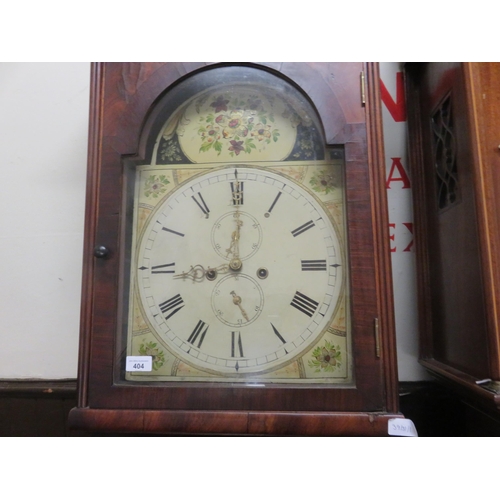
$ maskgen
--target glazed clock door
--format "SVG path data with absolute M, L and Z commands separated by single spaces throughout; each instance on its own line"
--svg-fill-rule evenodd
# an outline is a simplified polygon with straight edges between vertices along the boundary
M 376 87 L 376 67 L 355 63 L 260 65 L 190 65 L 154 63 L 97 65 L 94 69 L 94 109 L 91 147 L 87 239 L 90 251 L 82 319 L 81 379 L 80 406 L 89 410 L 75 410 L 72 418 L 104 429 L 106 417 L 130 431 L 274 433 L 288 418 L 299 419 L 298 433 L 382 433 L 386 420 L 374 425 L 374 417 L 397 412 L 390 271 L 380 142 Z M 347 412 L 353 412 L 351 423 L 338 427 Z M 326 417 L 325 421 L 311 425 L 313 415 Z
M 421 84 L 421 109 L 422 119 L 428 126 L 422 127 L 424 145 L 424 174 L 420 181 L 425 183 L 423 202 L 427 208 L 422 226 L 427 228 L 428 233 L 425 240 L 429 246 L 427 251 L 429 264 L 428 285 L 433 292 L 433 298 L 428 304 L 428 317 L 427 341 L 424 348 L 423 356 L 483 378 L 488 375 L 485 299 L 483 289 L 473 170 L 470 166 L 474 162 L 470 133 L 466 117 L 465 96 L 465 81 L 462 72 L 462 63 L 435 63 L 422 67 Z M 425 214 L 418 211 L 421 218 Z
M 500 352 L 498 310 L 498 287 L 500 282 L 496 260 L 499 252 L 498 209 L 498 111 L 499 94 L 496 82 L 499 71 L 499 63 L 472 63 L 440 62 L 436 63 L 412 63 L 407 65 L 408 109 L 411 166 L 414 172 L 414 209 L 418 228 L 417 247 L 418 280 L 420 305 L 421 363 L 456 390 L 488 410 L 499 411 Z

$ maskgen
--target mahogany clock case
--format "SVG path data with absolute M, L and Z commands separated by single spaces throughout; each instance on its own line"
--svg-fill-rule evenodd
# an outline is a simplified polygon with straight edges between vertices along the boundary
M 74 428 L 134 432 L 177 433 L 386 435 L 388 418 L 398 416 L 398 406 L 391 274 L 384 178 L 384 164 L 377 64 L 367 63 L 296 63 L 230 64 L 186 63 L 97 63 L 92 69 L 89 151 L 79 372 L 78 406 L 70 414 L 70 423 Z M 295 89 L 305 104 L 317 113 L 315 129 L 324 142 L 324 149 L 330 157 L 343 156 L 347 277 L 352 355 L 352 378 L 344 384 L 308 382 L 275 383 L 264 376 L 263 383 L 251 384 L 232 378 L 226 382 L 221 377 L 206 381 L 128 379 L 124 370 L 126 350 L 126 329 L 131 283 L 131 219 L 133 215 L 133 179 L 137 170 L 151 163 L 156 142 L 176 103 L 182 102 L 187 87 L 191 95 L 204 91 L 195 87 L 200 75 L 230 83 L 233 73 L 245 78 L 282 81 L 284 87 Z M 230 164 L 243 171 L 243 164 L 260 168 L 261 163 L 244 162 L 242 153 L 231 157 Z
M 500 198 L 498 136 L 500 101 L 498 82 L 500 67 L 498 63 L 440 63 L 410 63 L 406 65 L 410 164 L 413 186 L 418 276 L 421 363 L 442 381 L 476 404 L 493 411 L 500 407 L 500 334 L 498 313 L 500 279 L 498 261 L 500 253 L 499 211 L 498 202 Z

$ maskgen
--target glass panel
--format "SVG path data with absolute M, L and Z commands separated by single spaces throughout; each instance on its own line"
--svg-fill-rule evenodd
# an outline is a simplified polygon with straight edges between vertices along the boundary
M 431 127 L 433 139 L 433 152 L 436 175 L 437 201 L 440 210 L 448 208 L 460 200 L 456 155 L 456 143 L 454 135 L 454 127 L 452 113 L 451 96 L 447 96 L 434 113 L 431 119 Z
M 146 382 L 182 382 L 328 383 L 347 384 L 353 381 L 349 311 L 348 272 L 345 229 L 344 167 L 342 147 L 326 150 L 316 112 L 298 89 L 270 73 L 248 67 L 212 69 L 190 77 L 168 92 L 158 106 L 161 110 L 148 155 L 151 160 L 132 169 L 130 247 L 130 283 L 125 299 L 128 318 L 124 326 L 126 356 L 153 358 L 150 371 L 125 371 L 124 380 Z

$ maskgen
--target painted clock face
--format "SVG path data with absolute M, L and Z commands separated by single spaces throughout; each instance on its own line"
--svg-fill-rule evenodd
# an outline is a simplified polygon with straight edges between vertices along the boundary
M 345 267 L 341 242 L 334 221 L 315 196 L 293 180 L 270 169 L 238 164 L 208 170 L 183 182 L 158 204 L 145 223 L 137 245 L 135 287 L 141 314 L 160 345 L 181 362 L 194 369 L 221 377 L 241 377 L 277 370 L 292 362 L 314 346 L 330 324 L 341 303 L 345 280 Z
M 353 381 L 346 242 L 345 232 L 344 153 L 342 145 L 326 149 L 319 121 L 313 108 L 297 89 L 271 75 L 251 68 L 230 69 L 222 79 L 216 70 L 198 73 L 166 94 L 155 117 L 157 125 L 147 128 L 157 135 L 148 144 L 147 163 L 133 164 L 127 182 L 129 197 L 128 241 L 125 252 L 123 336 L 126 340 L 126 356 L 148 356 L 153 360 L 150 372 L 125 371 L 125 380 L 147 382 L 248 382 L 349 384 Z

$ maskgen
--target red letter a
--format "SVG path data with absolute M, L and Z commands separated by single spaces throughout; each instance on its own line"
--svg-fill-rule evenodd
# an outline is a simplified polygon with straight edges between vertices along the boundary
M 403 165 L 401 163 L 401 158 L 397 157 L 391 159 L 392 163 L 389 175 L 387 179 L 386 186 L 386 190 L 391 188 L 390 184 L 397 181 L 403 183 L 402 189 L 406 189 L 410 188 L 410 180 L 404 169 Z M 399 173 L 400 177 L 395 177 L 395 169 Z

